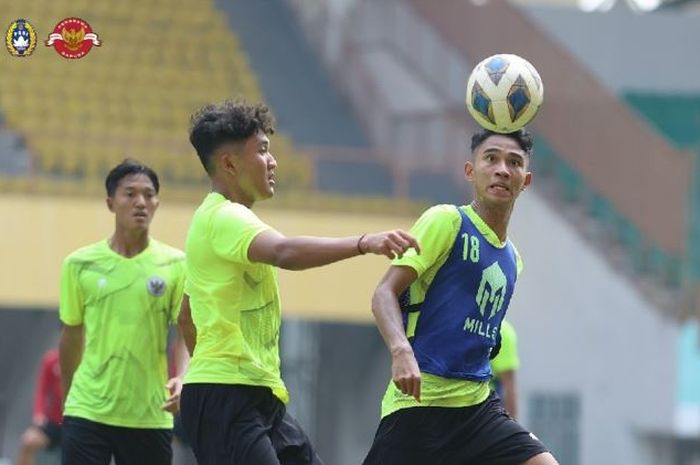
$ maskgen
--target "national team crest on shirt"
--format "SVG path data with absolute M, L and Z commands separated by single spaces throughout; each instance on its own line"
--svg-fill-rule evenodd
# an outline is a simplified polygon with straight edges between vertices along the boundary
M 18 57 L 26 57 L 32 54 L 37 44 L 37 39 L 34 27 L 25 19 L 18 19 L 11 23 L 6 33 L 6 44 L 8 52 L 13 56 Z
M 46 46 L 53 46 L 57 53 L 68 59 L 78 59 L 84 57 L 93 47 L 102 45 L 96 33 L 94 33 L 90 25 L 85 21 L 79 18 L 66 18 L 57 24 L 47 40 L 46 41 Z
M 157 276 L 152 276 L 154 277 L 149 278 L 147 282 L 147 287 L 148 291 L 152 296 L 157 297 L 164 295 L 166 288 L 166 283 L 162 278 Z

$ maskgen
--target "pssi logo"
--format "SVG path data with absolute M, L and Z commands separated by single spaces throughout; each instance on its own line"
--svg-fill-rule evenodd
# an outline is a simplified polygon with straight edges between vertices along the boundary
M 11 23 L 6 33 L 6 46 L 8 51 L 12 56 L 19 57 L 26 57 L 32 55 L 37 43 L 37 37 L 34 27 L 25 19 L 18 19 Z

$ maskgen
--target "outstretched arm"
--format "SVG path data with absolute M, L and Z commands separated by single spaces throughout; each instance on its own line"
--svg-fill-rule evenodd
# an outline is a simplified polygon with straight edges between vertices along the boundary
M 417 277 L 416 271 L 410 267 L 402 266 L 392 266 L 383 277 L 375 291 L 372 300 L 372 310 L 378 327 L 392 358 L 392 380 L 401 392 L 414 397 L 420 402 L 421 384 L 421 374 L 413 351 L 405 332 L 398 298 Z
M 248 257 L 251 261 L 265 263 L 289 270 L 300 270 L 322 266 L 367 253 L 382 255 L 392 258 L 396 256 L 401 257 L 408 249 L 412 247 L 419 251 L 418 243 L 412 236 L 404 231 L 398 229 L 384 232 L 340 238 L 317 237 L 309 236 L 287 237 L 274 230 L 268 230 L 257 235 L 248 249 Z
M 64 325 L 61 335 L 59 345 L 59 359 L 61 371 L 61 382 L 63 391 L 64 403 L 71 386 L 73 376 L 78 367 L 82 358 L 83 350 L 84 327 L 81 325 L 74 326 Z

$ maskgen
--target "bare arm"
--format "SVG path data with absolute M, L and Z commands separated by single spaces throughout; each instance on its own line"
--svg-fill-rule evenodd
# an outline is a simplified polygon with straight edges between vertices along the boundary
M 64 325 L 62 331 L 59 344 L 59 359 L 61 371 L 61 380 L 64 402 L 67 396 L 71 386 L 73 376 L 81 361 L 83 353 L 84 327 L 83 325 L 74 326 Z
M 358 236 L 353 236 L 341 238 L 317 237 L 308 236 L 286 237 L 277 231 L 271 230 L 259 234 L 252 242 L 248 250 L 248 257 L 251 261 L 265 263 L 289 270 L 300 270 L 322 266 L 363 254 L 368 253 L 386 256 L 390 258 L 400 257 L 411 247 L 419 250 L 416 240 L 409 234 L 401 230 L 395 230 Z
M 193 355 L 197 337 L 196 330 L 191 315 L 191 309 L 188 295 L 184 294 L 182 301 L 181 308 L 178 318 L 178 324 L 179 334 L 183 340 L 189 356 Z
M 180 399 L 182 388 L 182 381 L 189 365 L 190 358 L 189 349 L 186 344 L 186 340 L 181 329 L 178 326 L 178 329 L 173 348 L 173 355 L 175 370 L 175 376 L 167 381 L 166 387 L 169 391 L 170 395 L 163 404 L 161 408 L 174 414 L 178 412 L 180 407 Z M 179 324 L 180 318 L 177 319 Z M 192 347 L 194 348 L 194 342 Z
M 421 377 L 418 365 L 414 354 L 405 332 L 398 299 L 401 293 L 406 290 L 417 277 L 416 271 L 409 267 L 399 266 L 392 266 L 383 277 L 376 289 L 372 299 L 372 310 L 379 330 L 392 357 L 392 379 L 395 384 L 404 394 L 413 396 L 420 401 Z
M 504 398 L 503 400 L 506 411 L 515 419 L 517 419 L 518 411 L 518 405 L 516 377 L 516 370 L 508 370 L 510 371 L 505 371 L 499 374 L 498 377 L 503 387 L 503 392 Z

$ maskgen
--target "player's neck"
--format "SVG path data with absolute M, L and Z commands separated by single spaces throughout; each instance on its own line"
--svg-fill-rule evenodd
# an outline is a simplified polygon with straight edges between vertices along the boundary
M 243 193 L 237 186 L 233 186 L 223 181 L 215 179 L 212 179 L 212 191 L 220 194 L 230 201 L 241 204 L 252 210 L 254 202 L 255 201 Z
M 148 230 L 127 231 L 118 227 L 112 236 L 109 240 L 109 245 L 112 250 L 118 254 L 128 258 L 134 257 L 145 250 L 148 246 L 149 242 L 149 235 Z
M 501 242 L 505 241 L 507 237 L 507 230 L 513 207 L 513 205 L 503 206 L 494 206 L 484 204 L 475 199 L 471 204 L 473 209 L 479 216 L 496 234 Z

